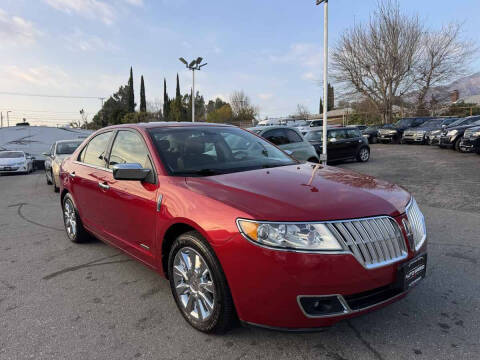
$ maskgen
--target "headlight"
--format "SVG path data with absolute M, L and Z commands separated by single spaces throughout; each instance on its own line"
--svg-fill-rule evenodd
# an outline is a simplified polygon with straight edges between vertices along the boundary
M 257 244 L 275 248 L 310 251 L 336 251 L 343 250 L 342 246 L 336 239 L 324 224 L 312 223 L 280 223 L 260 222 L 238 219 L 237 225 L 241 233 L 248 239 Z
M 457 134 L 458 132 L 458 130 L 451 130 L 447 132 L 447 136 L 453 136 Z
M 475 137 L 480 137 L 480 129 L 479 131 L 473 132 L 472 131 L 472 136 Z

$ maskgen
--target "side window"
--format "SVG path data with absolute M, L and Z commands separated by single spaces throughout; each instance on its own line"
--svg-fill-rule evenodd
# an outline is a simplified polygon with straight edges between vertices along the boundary
M 142 138 L 137 134 L 131 131 L 119 131 L 116 136 L 113 144 L 109 160 L 109 168 L 112 168 L 115 164 L 134 163 L 139 163 L 142 167 L 147 168 L 153 171 L 152 165 L 148 156 L 148 152 Z
M 357 129 L 348 129 L 347 132 L 347 137 L 350 138 L 356 138 L 361 137 L 360 131 Z
M 272 143 L 276 145 L 281 145 L 288 144 L 289 140 L 284 131 L 284 129 L 275 129 L 273 130 L 268 131 L 262 136 L 266 139 Z
M 290 143 L 294 143 L 303 142 L 303 140 L 298 133 L 297 134 L 294 130 L 288 129 L 283 130 L 286 132 L 289 142 Z
M 347 135 L 345 130 L 330 130 L 332 131 L 328 131 L 327 136 L 328 140 L 329 139 L 335 138 L 337 140 L 342 140 L 346 139 Z
M 113 132 L 109 131 L 98 135 L 91 139 L 86 148 L 85 147 L 80 156 L 80 161 L 84 162 L 84 163 L 101 167 L 106 167 L 106 163 L 105 154 L 110 137 Z

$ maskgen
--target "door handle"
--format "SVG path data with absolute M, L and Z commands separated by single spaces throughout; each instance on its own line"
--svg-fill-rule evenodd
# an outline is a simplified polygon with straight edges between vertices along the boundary
M 100 188 L 102 188 L 104 190 L 108 190 L 110 187 L 108 184 L 99 182 L 98 184 Z
M 70 173 L 69 172 L 69 176 L 72 178 L 75 178 L 76 176 L 75 172 L 74 171 Z

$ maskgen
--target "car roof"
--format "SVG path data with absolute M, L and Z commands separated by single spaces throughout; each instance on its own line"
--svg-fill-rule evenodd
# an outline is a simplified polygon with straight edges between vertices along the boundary
M 147 123 L 134 123 L 115 125 L 110 126 L 102 128 L 103 129 L 132 128 L 132 127 L 137 128 L 142 128 L 146 129 L 150 128 L 171 127 L 186 127 L 184 128 L 191 127 L 236 127 L 228 124 L 222 124 L 202 122 L 149 122 Z
M 290 129 L 296 131 L 298 131 L 298 128 L 294 127 L 284 126 L 278 125 L 274 125 L 276 126 L 260 126 L 247 128 L 247 130 L 252 131 L 261 131 L 265 130 L 282 129 Z

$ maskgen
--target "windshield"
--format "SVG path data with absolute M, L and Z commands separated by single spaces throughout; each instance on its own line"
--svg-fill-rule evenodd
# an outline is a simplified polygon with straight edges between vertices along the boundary
M 323 122 L 324 121 L 319 120 L 321 121 L 311 121 L 309 126 L 312 127 L 322 126 Z
M 206 127 L 170 128 L 157 128 L 149 129 L 150 135 L 159 154 L 169 173 L 175 176 L 207 176 L 297 164 L 297 162 L 271 144 L 247 131 L 238 128 L 218 127 Z
M 304 136 L 306 140 L 311 141 L 322 141 L 323 131 L 319 130 L 317 131 L 311 131 L 309 132 Z
M 71 142 L 63 142 L 57 143 L 56 150 L 56 154 L 58 155 L 71 154 L 78 148 L 78 146 L 82 143 L 77 141 L 73 141 Z
M 0 152 L 0 158 L 23 158 L 25 153 L 21 152 L 5 151 L 1 151 L 3 152 Z
M 394 126 L 397 127 L 403 128 L 404 127 L 410 127 L 413 123 L 413 119 L 401 119 L 397 121 Z
M 300 121 L 293 122 L 290 126 L 294 127 L 298 127 L 309 126 L 309 123 L 307 121 L 303 120 L 298 120 Z
M 421 125 L 421 127 L 433 127 L 440 126 L 442 124 L 443 120 L 439 119 L 435 119 L 433 120 L 429 120 Z

